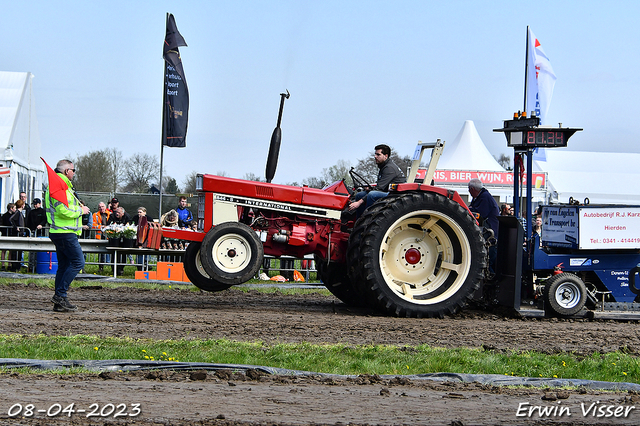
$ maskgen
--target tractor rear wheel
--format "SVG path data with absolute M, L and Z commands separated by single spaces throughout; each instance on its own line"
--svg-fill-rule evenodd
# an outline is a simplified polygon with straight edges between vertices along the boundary
M 337 298 L 347 305 L 352 306 L 365 306 L 361 296 L 357 293 L 348 276 L 346 264 L 332 262 L 327 265 L 327 261 L 316 256 L 315 262 L 318 275 L 325 287 Z
M 377 201 L 365 211 L 361 217 L 357 220 L 350 234 L 348 243 L 347 254 L 347 270 L 351 286 L 359 299 L 361 304 L 372 306 L 376 303 L 367 299 L 371 296 L 371 292 L 367 290 L 360 263 L 361 257 L 361 244 L 364 233 L 375 219 L 376 214 L 380 209 L 385 208 L 388 196 Z
M 212 279 L 203 268 L 200 256 L 201 243 L 197 242 L 191 242 L 187 247 L 183 256 L 184 269 L 189 281 L 202 290 L 211 292 L 222 291 L 231 287 L 231 285 L 224 284 Z
M 200 251 L 201 263 L 206 273 L 214 280 L 223 284 L 234 285 L 243 283 L 251 279 L 255 276 L 263 262 L 264 252 L 262 244 L 254 230 L 245 224 L 237 222 L 225 222 L 212 228 L 204 237 Z
M 587 296 L 587 291 L 584 283 L 577 275 L 570 273 L 561 273 L 550 278 L 546 281 L 544 292 L 544 297 L 545 305 L 549 307 L 553 313 L 562 316 L 568 316 L 573 315 L 582 310 L 586 302 Z
M 442 317 L 446 314 L 453 314 L 466 304 L 480 285 L 485 265 L 485 248 L 481 232 L 472 216 L 462 206 L 446 197 L 430 192 L 396 193 L 385 198 L 385 207 L 377 210 L 362 233 L 360 247 L 360 262 L 361 276 L 365 283 L 364 290 L 370 294 L 369 298 L 379 309 L 397 316 L 416 317 Z

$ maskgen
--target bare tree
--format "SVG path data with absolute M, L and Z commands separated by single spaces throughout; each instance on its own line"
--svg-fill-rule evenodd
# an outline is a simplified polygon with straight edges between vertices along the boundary
M 125 185 L 123 189 L 128 192 L 139 193 L 147 193 L 150 186 L 150 182 L 154 181 L 158 181 L 160 165 L 157 156 L 145 153 L 135 153 L 132 157 L 125 161 L 123 169 Z
M 123 180 L 124 172 L 124 161 L 123 155 L 121 151 L 114 148 L 108 148 L 104 150 L 107 156 L 109 162 L 110 172 L 104 178 L 109 184 L 109 191 L 116 192 L 120 186 Z
M 347 185 L 350 186 L 352 185 L 352 181 L 349 172 L 351 168 L 351 162 L 344 160 L 339 160 L 336 164 L 328 168 L 323 169 L 322 174 L 322 178 L 325 182 L 325 187 L 327 183 L 328 184 L 344 179 Z
M 196 191 L 196 180 L 198 172 L 197 171 L 193 171 L 188 175 L 187 175 L 183 181 L 184 189 L 184 193 L 190 194 L 194 194 Z
M 264 182 L 265 180 L 259 176 L 254 174 L 253 172 L 248 172 L 244 174 L 243 179 L 246 180 L 261 182 Z
M 501 166 L 506 170 L 512 170 L 511 159 L 511 157 L 503 153 L 501 153 L 499 157 L 496 158 L 494 155 L 494 157 Z
M 93 151 L 79 157 L 74 163 L 77 172 L 74 181 L 74 188 L 79 191 L 96 192 L 110 192 L 113 188 L 113 183 L 110 178 L 112 171 L 108 150 Z
M 326 182 L 323 178 L 313 177 L 303 178 L 302 184 L 312 188 L 316 188 L 320 189 L 326 186 Z

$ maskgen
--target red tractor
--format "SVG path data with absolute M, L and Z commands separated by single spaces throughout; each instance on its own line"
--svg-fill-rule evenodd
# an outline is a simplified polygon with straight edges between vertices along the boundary
M 422 145 L 409 174 L 411 183 L 393 185 L 388 196 L 378 201 L 356 220 L 346 210 L 353 189 L 338 181 L 322 189 L 281 185 L 204 174 L 197 177 L 198 207 L 198 231 L 163 229 L 165 237 L 190 241 L 183 258 L 186 275 L 193 284 L 206 291 L 220 291 L 254 278 L 263 263 L 264 255 L 303 257 L 310 254 L 314 255 L 319 276 L 329 291 L 346 304 L 372 307 L 392 315 L 411 317 L 437 317 L 456 313 L 481 285 L 486 263 L 485 241 L 480 227 L 457 192 L 412 181 L 425 148 L 433 148 L 425 183 L 431 181 L 443 143 L 439 142 Z M 283 94 L 277 126 L 273 136 L 267 167 L 267 181 L 273 177 L 279 148 Z M 357 187 L 367 185 L 353 170 L 352 177 Z

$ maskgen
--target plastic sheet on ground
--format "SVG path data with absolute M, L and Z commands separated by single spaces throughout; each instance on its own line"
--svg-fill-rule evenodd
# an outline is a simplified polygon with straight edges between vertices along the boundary
M 0 358 L 0 367 L 5 369 L 24 368 L 51 370 L 77 368 L 85 368 L 95 372 L 110 371 L 163 370 L 185 371 L 202 370 L 216 371 L 222 370 L 246 371 L 251 369 L 274 375 L 307 376 L 317 376 L 339 378 L 352 378 L 358 376 L 319 373 L 262 366 L 249 365 L 185 362 L 134 360 L 45 360 L 10 358 Z M 627 391 L 640 391 L 640 384 L 621 382 L 610 382 L 575 379 L 521 377 L 491 374 L 429 373 L 413 375 L 381 375 L 380 377 L 388 379 L 399 377 L 414 380 L 428 380 L 442 382 L 478 383 L 497 386 L 567 387 L 582 387 L 594 390 Z

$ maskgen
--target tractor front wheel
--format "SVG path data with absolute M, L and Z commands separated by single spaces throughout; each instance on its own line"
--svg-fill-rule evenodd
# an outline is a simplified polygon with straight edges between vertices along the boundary
M 236 222 L 226 222 L 213 227 L 204 238 L 200 251 L 201 263 L 206 273 L 214 280 L 223 284 L 234 285 L 243 283 L 251 279 L 255 276 L 263 262 L 264 252 L 262 244 L 254 230 L 245 224 Z
M 190 282 L 202 290 L 212 292 L 227 290 L 231 285 L 224 284 L 212 279 L 203 268 L 200 255 L 201 243 L 197 242 L 191 242 L 187 247 L 183 256 L 184 270 Z

